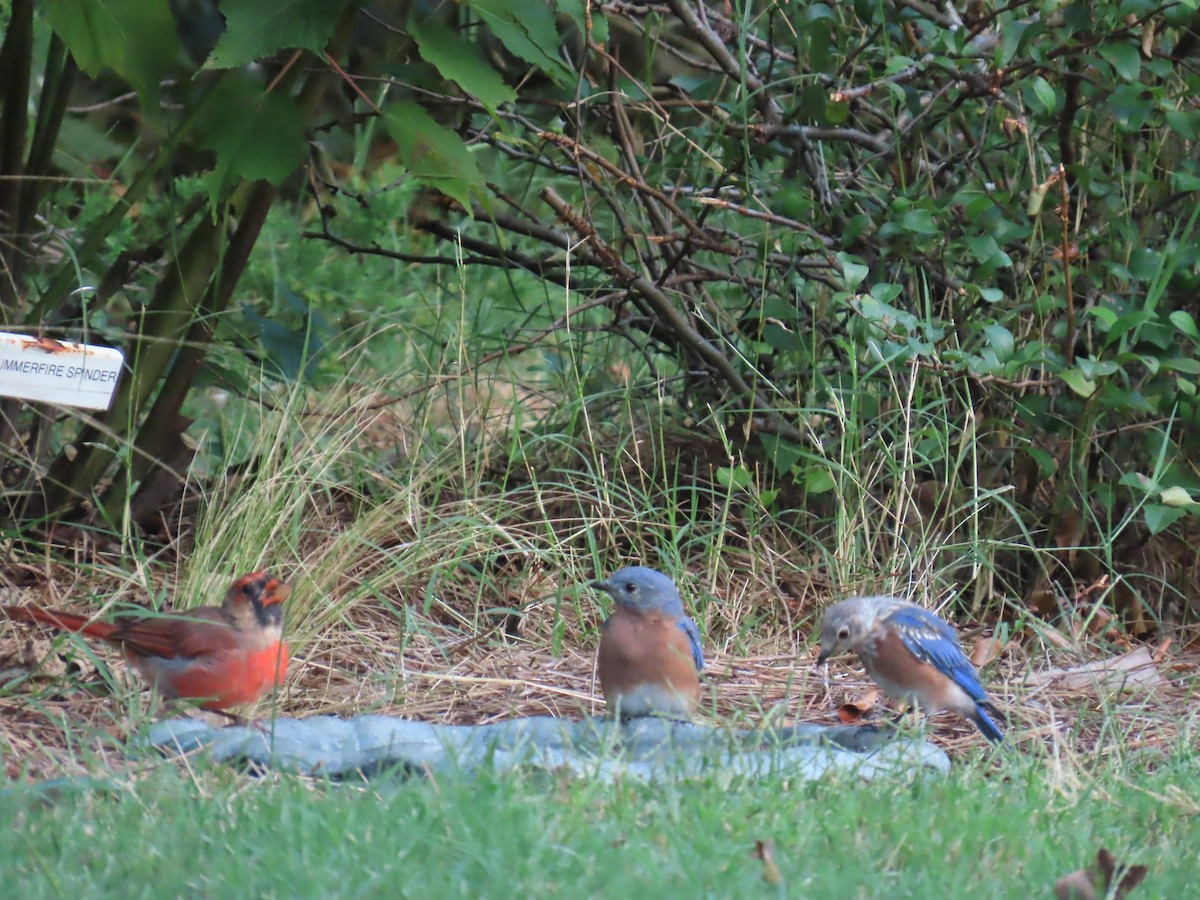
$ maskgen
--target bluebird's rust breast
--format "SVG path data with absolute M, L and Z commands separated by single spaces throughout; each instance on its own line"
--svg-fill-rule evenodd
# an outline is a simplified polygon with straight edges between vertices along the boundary
M 868 672 L 884 692 L 895 698 L 917 703 L 930 714 L 942 709 L 952 709 L 965 715 L 974 709 L 974 704 L 952 680 L 934 666 L 917 658 L 908 648 L 899 634 L 894 629 L 884 628 L 882 633 L 860 649 L 860 656 Z
M 619 608 L 605 623 L 598 653 L 598 673 L 602 691 L 611 712 L 622 717 L 661 716 L 689 719 L 699 705 L 700 686 L 690 641 L 674 617 L 654 613 L 638 614 Z

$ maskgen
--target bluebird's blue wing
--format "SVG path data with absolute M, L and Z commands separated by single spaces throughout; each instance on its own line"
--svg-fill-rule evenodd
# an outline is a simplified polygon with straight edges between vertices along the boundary
M 688 637 L 695 666 L 698 672 L 703 670 L 705 664 L 699 631 L 694 621 L 689 617 L 684 616 L 677 621 L 677 625 Z
M 921 607 L 907 605 L 897 610 L 887 617 L 886 622 L 894 628 L 909 651 L 922 661 L 930 664 L 947 676 L 966 692 L 977 703 L 988 703 L 987 694 L 979 681 L 974 668 L 963 652 L 953 628 L 932 612 Z

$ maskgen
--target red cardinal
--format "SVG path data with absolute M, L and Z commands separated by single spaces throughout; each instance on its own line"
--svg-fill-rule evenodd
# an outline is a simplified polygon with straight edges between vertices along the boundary
M 116 623 L 89 620 L 87 616 L 32 607 L 0 607 L 9 619 L 39 623 L 107 641 L 122 648 L 128 661 L 167 698 L 205 698 L 204 708 L 220 710 L 253 702 L 284 681 L 289 658 L 287 645 L 282 639 L 282 604 L 292 589 L 264 571 L 243 576 L 234 582 L 220 607 L 203 607 L 151 617 L 128 618 Z

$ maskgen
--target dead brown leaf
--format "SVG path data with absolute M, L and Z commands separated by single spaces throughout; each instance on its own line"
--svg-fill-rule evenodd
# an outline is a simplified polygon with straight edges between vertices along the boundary
M 1002 126 L 1006 134 L 1012 137 L 1019 133 L 1024 134 L 1028 134 L 1028 126 L 1024 120 L 1008 117 L 1003 120 Z
M 1072 551 L 1082 543 L 1086 528 L 1086 521 L 1079 511 L 1072 509 L 1064 509 L 1058 514 L 1054 528 L 1054 539 L 1057 546 L 1060 550 Z M 1056 258 L 1061 258 L 1062 254 L 1060 249 L 1056 248 Z
M 842 724 L 850 725 L 859 723 L 867 712 L 868 712 L 879 702 L 880 694 L 879 690 L 872 690 L 856 698 L 845 702 L 839 706 L 837 713 Z
M 1152 19 L 1148 19 L 1143 25 L 1142 29 L 1141 46 L 1142 55 L 1147 59 L 1151 59 L 1154 55 L 1155 49 L 1155 43 L 1156 21 Z
M 1161 687 L 1167 683 L 1154 661 L 1148 647 L 1139 647 L 1138 649 L 1120 656 L 1069 668 L 1055 668 L 1033 673 L 1027 678 L 1026 683 L 1032 685 L 1054 684 L 1058 688 L 1069 690 L 1086 691 L 1091 689 L 1120 690 L 1135 687 L 1150 689 Z
M 1153 653 L 1152 660 L 1156 665 L 1160 665 L 1166 658 L 1167 652 L 1174 640 L 1168 637 L 1163 639 L 1155 649 Z
M 1075 241 L 1070 241 L 1064 246 L 1056 246 L 1051 251 L 1051 258 L 1057 260 L 1061 260 L 1065 257 L 1071 260 L 1079 259 L 1080 253 L 1080 249 L 1079 244 Z
M 1139 636 L 1149 633 L 1154 630 L 1156 626 L 1136 592 L 1130 587 L 1128 583 L 1122 580 L 1117 582 L 1114 586 L 1112 604 L 1114 609 L 1127 625 L 1129 633 L 1135 636 Z
M 1087 631 L 1090 635 L 1095 636 L 1099 635 L 1110 629 L 1113 625 L 1115 617 L 1109 611 L 1097 605 L 1093 610 L 1089 611 L 1084 621 Z
M 1105 847 L 1098 850 L 1096 863 L 1091 867 L 1074 871 L 1055 882 L 1054 892 L 1058 900 L 1098 900 L 1102 898 L 1113 898 L 1121 900 L 1144 879 L 1148 871 L 1146 865 L 1123 866 L 1118 864 L 1112 854 Z
M 1048 623 L 1043 621 L 1034 622 L 1031 620 L 1026 623 L 1026 628 L 1033 632 L 1039 638 L 1060 649 L 1071 650 L 1077 646 L 1075 641 Z
M 755 840 L 755 847 L 752 853 L 753 857 L 759 859 L 762 863 L 762 879 L 773 886 L 782 885 L 783 879 L 775 859 L 775 845 L 772 839 Z
M 1048 620 L 1054 617 L 1059 611 L 1059 598 L 1052 587 L 1043 583 L 1028 592 L 1024 600 L 1026 606 L 1040 618 Z
M 930 521 L 936 517 L 946 515 L 952 496 L 949 487 L 944 481 L 929 480 L 916 485 L 913 494 L 913 499 L 919 513 L 923 520 Z
M 982 668 L 998 658 L 1006 645 L 997 636 L 994 635 L 977 640 L 970 656 L 970 660 L 977 670 Z
M 1094 596 L 1099 595 L 1108 590 L 1110 579 L 1107 575 L 1100 575 L 1086 582 L 1077 581 L 1072 597 L 1073 601 L 1077 604 L 1088 602 Z

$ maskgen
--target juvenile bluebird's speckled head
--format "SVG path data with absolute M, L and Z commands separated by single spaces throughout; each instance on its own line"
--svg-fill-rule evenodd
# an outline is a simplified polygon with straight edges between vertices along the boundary
M 831 658 L 856 649 L 871 635 L 877 624 L 891 612 L 903 604 L 898 598 L 887 596 L 870 596 L 845 599 L 833 605 L 826 610 L 821 631 L 821 652 L 817 662 L 819 666 Z
M 682 602 L 674 582 L 661 572 L 647 567 L 635 566 L 621 569 L 606 579 L 592 582 L 589 586 L 607 593 L 612 596 L 617 605 L 637 614 L 656 612 L 680 617 L 684 615 Z

